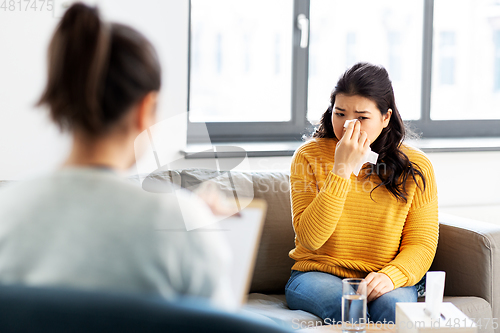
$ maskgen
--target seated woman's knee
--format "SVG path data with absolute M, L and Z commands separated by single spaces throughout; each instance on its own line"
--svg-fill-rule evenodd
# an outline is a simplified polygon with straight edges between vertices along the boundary
M 385 302 L 389 303 L 404 302 L 416 302 L 417 300 L 417 293 L 415 288 L 413 287 L 407 287 L 403 288 L 396 288 L 396 289 L 385 294 L 379 297 L 379 298 Z

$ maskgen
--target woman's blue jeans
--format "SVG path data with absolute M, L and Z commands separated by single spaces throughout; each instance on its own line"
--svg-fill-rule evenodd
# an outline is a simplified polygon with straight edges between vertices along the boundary
M 292 270 L 291 276 L 285 288 L 285 293 L 287 302 L 290 309 L 295 310 L 303 310 L 314 314 L 323 319 L 327 324 L 341 322 L 342 278 L 336 276 L 328 273 L 313 271 L 307 272 L 303 272 Z M 371 302 L 367 303 L 367 320 L 374 322 L 390 322 L 395 323 L 395 302 L 417 302 L 417 290 L 415 286 L 397 288 L 383 295 Z

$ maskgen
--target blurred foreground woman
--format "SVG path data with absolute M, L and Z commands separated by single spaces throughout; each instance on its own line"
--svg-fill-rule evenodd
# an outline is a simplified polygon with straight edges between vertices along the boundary
M 185 222 L 214 218 L 210 210 L 201 200 L 187 194 L 163 195 L 149 193 L 121 178 L 119 173 L 130 168 L 135 162 L 134 141 L 139 134 L 155 123 L 155 110 L 161 83 L 161 70 L 156 52 L 150 43 L 141 33 L 126 25 L 102 22 L 96 8 L 77 3 L 69 8 L 60 22 L 50 43 L 48 55 L 48 81 L 38 104 L 48 106 L 52 120 L 63 130 L 69 131 L 74 139 L 71 153 L 60 169 L 46 176 L 17 184 L 0 192 L 0 282 L 6 284 L 53 285 L 92 289 L 135 291 L 162 295 L 169 299 L 179 294 L 206 297 L 223 306 L 233 305 L 221 286 L 226 284 L 229 256 L 225 243 L 217 240 L 217 235 L 185 230 Z

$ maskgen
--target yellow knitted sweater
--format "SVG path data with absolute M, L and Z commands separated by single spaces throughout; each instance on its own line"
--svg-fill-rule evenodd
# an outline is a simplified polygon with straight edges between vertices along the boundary
M 358 177 L 352 175 L 349 180 L 332 173 L 337 139 L 317 138 L 307 142 L 297 149 L 292 160 L 290 177 L 293 225 L 295 232 L 295 249 L 290 251 L 290 257 L 296 261 L 292 269 L 302 271 L 322 271 L 342 277 L 364 277 L 371 272 L 380 272 L 389 276 L 395 287 L 412 286 L 420 280 L 429 268 L 434 258 L 438 239 L 438 210 L 437 189 L 432 165 L 424 153 L 403 144 L 401 148 L 411 161 L 418 165 L 426 178 L 425 192 L 418 188 L 410 176 L 407 182 L 407 202 L 398 201 L 384 186 L 375 189 L 370 196 L 370 192 L 380 181 L 377 176 L 372 176 L 368 179 L 362 179 L 363 169 Z M 417 177 L 422 189 L 421 179 Z

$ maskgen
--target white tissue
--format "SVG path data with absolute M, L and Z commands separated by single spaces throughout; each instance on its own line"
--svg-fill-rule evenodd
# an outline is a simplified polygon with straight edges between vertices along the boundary
M 441 306 L 443 299 L 445 280 L 445 271 L 436 271 L 434 272 L 426 272 L 426 287 L 425 306 L 424 313 L 432 319 L 435 320 L 440 318 L 441 312 Z
M 344 128 L 348 128 L 347 127 L 350 123 L 354 123 L 359 119 L 352 119 L 350 120 L 346 120 L 344 124 Z
M 376 164 L 378 159 L 378 154 L 374 152 L 369 148 L 369 149 L 366 154 L 362 158 L 360 163 L 354 168 L 353 172 L 355 176 L 359 176 L 358 175 L 363 165 L 366 163 Z M 354 119 L 350 120 L 346 120 L 344 124 L 345 129 L 351 122 L 356 122 L 357 120 L 358 119 Z
M 369 149 L 365 155 L 363 157 L 360 163 L 357 165 L 356 166 L 353 171 L 354 175 L 358 176 L 359 173 L 363 165 L 366 163 L 376 164 L 378 158 L 378 154 L 374 152 Z

